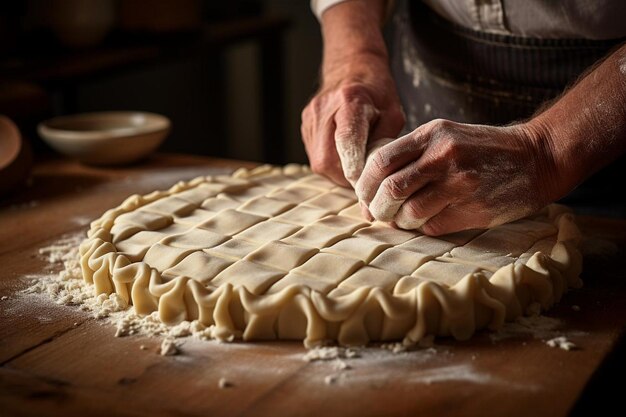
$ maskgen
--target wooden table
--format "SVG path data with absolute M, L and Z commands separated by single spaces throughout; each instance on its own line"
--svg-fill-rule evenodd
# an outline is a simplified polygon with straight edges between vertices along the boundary
M 582 398 L 583 407 L 612 387 L 601 367 L 624 333 L 626 318 L 626 291 L 620 257 L 586 257 L 584 289 L 571 292 L 548 314 L 565 322 L 563 330 L 581 349 L 570 352 L 548 347 L 543 340 L 527 336 L 495 341 L 485 332 L 465 343 L 438 339 L 434 349 L 395 354 L 379 349 L 368 349 L 361 358 L 348 361 L 352 369 L 337 373 L 334 362 L 305 362 L 303 345 L 292 342 L 219 344 L 215 342 L 187 341 L 182 347 L 182 355 L 164 358 L 156 353 L 160 340 L 136 336 L 113 338 L 114 328 L 73 307 L 62 307 L 18 292 L 29 285 L 28 275 L 40 273 L 46 263 L 37 256 L 37 249 L 52 243 L 64 234 L 84 231 L 89 220 L 121 202 L 127 195 L 165 188 L 178 180 L 224 171 L 250 163 L 168 155 L 156 156 L 141 165 L 116 169 L 90 168 L 57 159 L 39 164 L 35 170 L 32 185 L 0 205 L 0 296 L 9 297 L 0 302 L 0 415 L 242 415 L 259 416 L 306 415 L 345 416 L 448 415 L 567 416 L 595 372 L 598 376 Z M 586 234 L 613 241 L 623 250 L 626 246 L 626 221 L 580 217 L 579 222 Z M 227 389 L 217 388 L 221 376 L 235 384 Z M 334 384 L 325 384 L 326 375 L 340 375 Z M 573 311 L 572 305 L 580 305 L 580 311 Z M 623 361 L 623 352 L 616 358 Z

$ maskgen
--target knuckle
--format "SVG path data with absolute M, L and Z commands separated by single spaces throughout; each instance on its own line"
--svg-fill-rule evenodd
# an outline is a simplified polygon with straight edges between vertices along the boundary
M 392 198 L 392 199 L 397 200 L 404 199 L 406 196 L 406 184 L 402 181 L 396 176 L 387 177 L 383 182 L 382 186 L 386 194 Z
M 369 164 L 370 166 L 368 171 L 375 177 L 385 177 L 387 164 L 380 149 L 373 154 Z
M 341 100 L 347 102 L 362 101 L 367 95 L 367 88 L 360 84 L 353 83 L 342 86 L 338 89 L 338 94 Z
M 424 200 L 420 198 L 412 198 L 411 200 L 405 203 L 405 209 L 407 213 L 406 214 L 413 218 L 417 218 L 415 219 L 426 217 L 426 208 L 424 204 Z
M 304 108 L 301 113 L 302 118 L 306 118 L 313 119 L 318 115 L 324 112 L 327 107 L 327 99 L 323 96 L 318 95 L 313 97 Z
M 444 229 L 442 225 L 439 220 L 435 219 L 431 219 L 425 224 L 421 227 L 421 231 L 425 234 L 431 236 L 438 236 L 444 234 Z
M 455 140 L 451 138 L 447 138 L 442 142 L 441 147 L 441 156 L 446 160 L 457 160 L 460 155 L 460 148 L 459 144 Z
M 432 121 L 433 124 L 433 128 L 441 130 L 446 130 L 450 128 L 453 124 L 453 122 L 447 119 L 439 118 Z
M 314 173 L 319 174 L 325 175 L 334 176 L 339 169 L 336 163 L 333 162 L 330 158 L 326 157 L 315 157 L 310 162 L 311 169 Z
M 433 119 L 423 124 L 422 126 L 420 126 L 429 131 L 436 129 L 439 126 L 443 119 Z
M 435 138 L 443 139 L 448 136 L 448 135 L 452 130 L 453 124 L 455 123 L 449 120 L 439 118 L 441 119 L 435 119 L 429 122 L 424 126 L 430 134 Z

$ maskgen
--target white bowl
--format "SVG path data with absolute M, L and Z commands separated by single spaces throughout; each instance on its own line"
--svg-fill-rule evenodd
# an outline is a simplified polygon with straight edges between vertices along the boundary
M 109 165 L 130 163 L 146 156 L 155 150 L 162 142 L 170 131 L 171 123 L 167 117 L 153 113 L 129 111 L 114 111 L 87 113 L 57 117 L 44 121 L 38 125 L 38 133 L 52 148 L 65 155 L 78 159 L 82 162 L 95 165 Z

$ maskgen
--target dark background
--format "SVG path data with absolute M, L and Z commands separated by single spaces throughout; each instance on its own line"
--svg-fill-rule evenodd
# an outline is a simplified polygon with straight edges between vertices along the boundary
M 38 154 L 50 152 L 35 133 L 36 124 L 48 117 L 72 113 L 105 110 L 144 110 L 164 114 L 172 120 L 173 131 L 160 150 L 281 163 L 307 161 L 300 137 L 300 112 L 315 90 L 321 54 L 321 38 L 318 24 L 307 1 L 267 0 L 29 0 L 17 2 L 3 2 L 0 6 L 0 111 L 15 120 Z
M 38 123 L 52 116 L 102 110 L 142 110 L 163 114 L 171 119 L 174 128 L 160 150 L 276 163 L 307 162 L 300 136 L 300 113 L 316 89 L 322 47 L 319 25 L 306 0 L 24 0 L 0 2 L 0 113 L 12 118 L 38 154 L 52 153 L 35 132 Z M 562 201 L 582 213 L 624 217 L 626 209 L 623 193 L 613 191 L 618 178 L 623 178 L 623 158 L 601 172 L 589 187 L 581 187 Z

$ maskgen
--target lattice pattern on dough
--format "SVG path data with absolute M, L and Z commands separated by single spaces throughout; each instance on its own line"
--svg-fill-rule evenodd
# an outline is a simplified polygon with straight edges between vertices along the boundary
M 323 285 L 318 291 L 328 293 L 344 281 L 346 286 L 364 285 L 384 288 L 393 293 L 395 285 L 405 276 L 414 276 L 420 280 L 404 280 L 401 293 L 411 290 L 410 283 L 414 285 L 431 280 L 451 287 L 470 272 L 491 272 L 516 261 L 540 240 L 556 234 L 556 227 L 545 217 L 522 221 L 481 232 L 453 234 L 442 239 L 425 236 L 415 231 L 398 230 L 378 222 L 372 224 L 362 219 L 355 194 L 347 190 L 338 191 L 332 183 L 315 174 L 287 182 L 242 185 L 235 193 L 213 193 L 200 186 L 197 193 L 188 190 L 182 195 L 163 198 L 117 218 L 112 233 L 120 253 L 134 260 L 144 260 L 166 277 L 187 276 L 208 285 L 216 286 L 242 268 L 258 277 L 241 282 L 250 292 L 274 291 L 285 286 L 280 280 L 290 272 L 332 282 L 334 286 Z M 117 227 L 118 223 L 133 225 L 132 229 Z M 172 223 L 180 228 L 167 230 Z M 258 275 L 253 272 L 257 265 L 259 270 Z M 137 255 L 145 252 L 145 258 Z
M 251 300 L 294 292 L 281 306 L 284 311 L 296 310 L 308 317 L 304 337 L 310 341 L 310 309 L 327 321 L 349 322 L 351 317 L 335 318 L 329 311 L 334 305 L 366 290 L 368 297 L 385 297 L 398 306 L 379 305 L 390 320 L 388 324 L 366 329 L 366 339 L 387 339 L 403 335 L 410 326 L 393 322 L 394 310 L 413 305 L 412 326 L 419 319 L 420 299 L 426 292 L 458 288 L 462 280 L 489 281 L 496 273 L 496 280 L 525 279 L 537 287 L 535 276 L 527 278 L 519 271 L 547 269 L 549 280 L 558 273 L 566 276 L 569 285 L 578 285 L 578 270 L 570 265 L 578 237 L 570 215 L 554 205 L 532 217 L 484 231 L 468 231 L 436 238 L 423 235 L 415 231 L 398 230 L 379 222 L 371 223 L 363 219 L 354 193 L 304 169 L 291 166 L 284 169 L 264 167 L 251 172 L 241 171 L 239 175 L 197 179 L 144 197 L 135 196 L 93 223 L 90 238 L 81 247 L 85 279 L 96 282 L 97 292 L 116 291 L 128 297 L 143 314 L 157 308 L 165 321 L 201 318 L 208 324 L 217 324 L 215 312 L 217 301 L 206 301 L 222 290 L 235 290 L 242 316 L 231 317 L 230 331 L 244 331 L 244 337 L 289 337 L 304 331 L 279 323 L 284 317 L 275 311 L 272 329 L 251 329 L 255 324 L 245 317 L 253 309 Z M 566 245 L 560 261 L 552 258 L 556 246 L 565 240 L 563 232 L 571 242 Z M 150 273 L 135 268 L 132 273 L 116 274 L 116 270 L 130 265 L 149 266 Z M 173 305 L 171 292 L 182 285 L 187 298 L 179 296 L 180 305 Z M 340 330 L 334 337 L 352 342 L 354 329 Z M 115 261 L 107 260 L 97 251 L 115 254 Z M 202 306 L 211 311 L 212 317 L 201 317 Z M 504 278 L 497 278 L 507 267 L 512 271 Z M 170 303 L 165 307 L 162 296 L 167 294 Z M 194 299 L 198 306 L 189 308 L 189 299 Z M 104 278 L 103 261 L 108 269 L 108 278 Z M 554 302 L 561 294 L 551 294 Z M 456 335 L 452 328 L 443 332 Z M 547 259 L 554 263 L 541 266 Z M 523 270 L 518 265 L 532 265 Z M 518 311 L 525 306 L 514 305 Z

